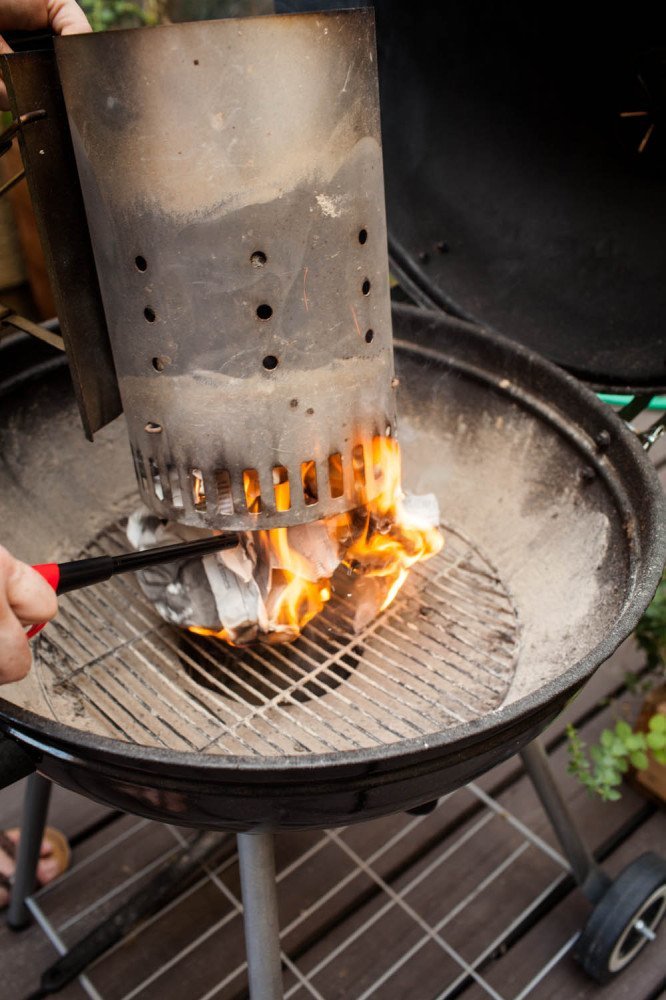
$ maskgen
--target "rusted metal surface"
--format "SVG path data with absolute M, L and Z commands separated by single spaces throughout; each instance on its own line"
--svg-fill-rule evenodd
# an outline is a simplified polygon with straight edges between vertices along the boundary
M 29 187 L 84 429 L 89 438 L 122 411 L 86 220 L 54 55 L 49 52 L 27 52 L 1 56 L 0 61 L 15 119 L 19 117 L 18 134 Z M 36 118 L 34 112 L 47 112 Z
M 358 505 L 359 459 L 353 448 L 394 430 L 393 370 L 384 201 L 373 14 L 358 11 L 333 14 L 250 18 L 56 39 L 56 51 L 129 433 L 143 499 L 161 516 L 199 526 L 252 529 L 307 522 Z M 274 482 L 289 479 L 290 509 L 277 509 Z M 329 457 L 338 455 L 345 476 L 342 490 L 329 479 Z M 363 476 L 368 493 L 373 493 L 372 461 L 366 447 Z M 317 488 L 303 486 L 303 467 L 315 462 Z M 254 503 L 257 478 L 261 504 Z

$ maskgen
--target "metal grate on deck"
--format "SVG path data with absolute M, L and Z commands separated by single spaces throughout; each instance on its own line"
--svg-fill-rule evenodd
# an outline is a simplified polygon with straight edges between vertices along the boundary
M 439 989 L 426 993 L 437 1000 L 452 1000 L 470 988 L 476 1000 L 519 1000 L 540 996 L 539 985 L 574 946 L 577 932 L 553 947 L 550 959 L 525 983 L 508 993 L 486 974 L 487 962 L 569 874 L 567 862 L 542 836 L 474 783 L 439 801 L 444 814 L 461 798 L 472 818 L 438 851 L 402 877 L 388 876 L 387 861 L 420 837 L 419 828 L 435 824 L 435 817 L 395 817 L 389 831 L 374 847 L 364 844 L 353 828 L 308 833 L 298 849 L 277 871 L 280 906 L 287 916 L 280 929 L 285 1000 L 333 1000 L 337 997 L 364 1000 L 427 994 L 405 993 L 405 977 L 416 985 L 425 965 L 439 969 Z M 182 995 L 182 989 L 197 1000 L 228 1000 L 245 996 L 247 966 L 243 956 L 242 906 L 236 885 L 237 856 L 230 836 L 228 856 L 214 868 L 203 867 L 200 879 L 178 898 L 144 922 L 78 980 L 91 1000 L 147 998 Z M 39 891 L 29 904 L 34 917 L 60 954 L 102 915 L 133 891 L 189 837 L 177 829 L 127 817 L 122 831 L 53 884 Z M 120 864 L 132 839 L 160 830 L 161 851 L 144 866 L 122 877 L 122 866 L 111 888 L 98 897 L 80 899 L 73 909 L 58 907 L 58 896 L 76 899 L 67 882 L 85 880 L 86 868 Z M 516 880 L 526 883 L 536 862 L 544 871 L 545 887 L 514 906 L 507 903 L 504 918 L 480 933 L 476 915 L 484 899 L 497 897 L 498 885 Z M 326 939 L 303 950 L 298 945 L 310 924 L 320 925 L 321 913 L 344 905 L 346 891 L 362 892 L 364 886 L 372 887 L 371 898 L 345 930 L 333 931 Z M 323 865 L 332 870 L 328 886 L 313 896 L 307 892 L 308 871 Z M 179 928 L 178 945 L 168 957 L 160 954 L 159 939 L 174 922 Z M 466 869 L 470 855 L 477 857 L 463 889 L 447 902 L 454 885 L 449 881 L 452 873 Z M 377 934 L 389 934 L 397 940 L 394 955 L 375 958 Z M 493 857 L 486 869 L 479 869 L 480 846 L 493 840 Z M 221 894 L 202 920 L 198 895 Z M 110 987 L 108 976 L 113 967 L 124 969 L 121 981 Z M 359 976 L 343 985 L 340 972 L 346 965 Z M 438 886 L 439 906 L 426 905 L 434 884 Z M 143 964 L 127 960 L 126 955 L 143 954 Z M 300 901 L 296 910 L 286 903 L 295 893 Z M 190 911 L 197 916 L 195 924 L 184 915 Z

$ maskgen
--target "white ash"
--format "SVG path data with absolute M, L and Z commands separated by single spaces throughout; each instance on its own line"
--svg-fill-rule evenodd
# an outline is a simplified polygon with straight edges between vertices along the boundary
M 252 532 L 241 532 L 236 548 L 150 568 L 136 574 L 143 592 L 166 622 L 181 627 L 196 626 L 217 632 L 224 629 L 228 638 L 236 645 L 259 641 L 269 642 L 290 641 L 296 637 L 297 629 L 272 620 L 269 608 L 276 606 L 284 578 L 280 571 L 287 569 L 274 551 L 268 558 Z M 345 554 L 326 522 L 319 521 L 286 529 L 289 548 L 299 554 L 299 575 L 313 583 L 331 578 Z M 209 531 L 162 520 L 142 506 L 128 518 L 127 535 L 130 544 L 137 550 L 208 537 Z M 385 600 L 389 585 L 380 578 L 358 577 L 350 588 L 355 609 L 354 627 L 359 631 L 375 617 Z M 422 526 L 435 527 L 439 522 L 439 505 L 433 495 L 417 496 L 405 494 L 399 504 L 399 517 L 408 524 L 417 518 Z

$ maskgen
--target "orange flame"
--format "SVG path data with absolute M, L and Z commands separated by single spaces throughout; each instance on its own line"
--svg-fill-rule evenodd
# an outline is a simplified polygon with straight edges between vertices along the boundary
M 378 493 L 364 504 L 364 522 L 353 530 L 353 540 L 344 553 L 343 563 L 356 574 L 383 579 L 386 589 L 386 594 L 379 610 L 384 611 L 392 602 L 407 578 L 409 568 L 417 562 L 435 555 L 443 547 L 443 537 L 439 529 L 423 522 L 402 507 L 401 464 L 399 445 L 395 438 L 377 436 L 372 441 L 372 472 Z M 365 494 L 367 498 L 369 478 L 366 474 Z
M 206 495 L 204 486 L 203 475 L 199 469 L 192 469 L 192 486 L 193 500 L 195 507 L 202 507 L 205 511 L 206 501 Z
M 381 581 L 382 611 L 389 606 L 405 581 L 412 565 L 437 553 L 444 543 L 440 530 L 422 522 L 402 505 L 400 449 L 395 438 L 377 436 L 366 446 L 356 446 L 353 455 L 353 474 L 358 506 L 353 512 L 329 519 L 326 523 L 329 531 L 340 547 L 342 563 L 355 575 L 373 577 Z M 266 600 L 266 609 L 271 626 L 279 628 L 282 639 L 295 639 L 306 624 L 323 609 L 332 592 L 330 579 L 323 578 L 312 581 L 312 564 L 290 544 L 287 527 L 253 532 L 253 539 L 263 561 L 271 567 L 271 587 Z M 290 508 L 290 486 L 286 468 L 279 466 L 273 469 L 273 483 L 277 511 L 284 511 Z M 248 509 L 261 510 L 258 480 L 253 469 L 243 474 Z M 305 462 L 301 470 L 302 486 L 311 503 L 317 501 L 316 466 Z M 342 465 L 340 456 L 336 454 L 329 463 L 329 474 L 342 495 Z M 225 630 L 216 631 L 192 626 L 190 631 L 231 641 Z

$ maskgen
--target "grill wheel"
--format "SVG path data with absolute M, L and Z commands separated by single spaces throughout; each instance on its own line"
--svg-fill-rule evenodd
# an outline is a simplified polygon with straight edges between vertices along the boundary
M 588 975 L 601 984 L 605 983 L 628 966 L 649 942 L 653 941 L 656 930 L 666 910 L 666 860 L 651 852 L 646 852 L 626 867 L 615 880 L 590 915 L 576 946 L 576 957 Z

